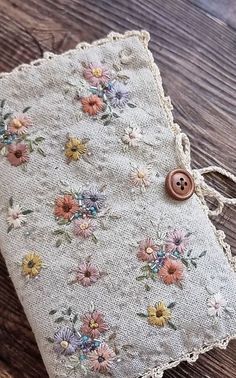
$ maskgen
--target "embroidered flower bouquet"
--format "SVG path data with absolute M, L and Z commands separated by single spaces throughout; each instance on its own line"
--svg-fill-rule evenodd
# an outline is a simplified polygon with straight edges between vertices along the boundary
M 0 134 L 1 195 L 0 234 L 1 249 L 9 271 L 34 333 L 50 377 L 90 377 L 111 376 L 115 378 L 162 377 L 164 370 L 175 366 L 184 360 L 193 361 L 202 353 L 216 346 L 225 347 L 236 334 L 236 289 L 235 262 L 222 232 L 215 229 L 207 216 L 221 213 L 224 203 L 235 204 L 235 199 L 226 199 L 205 183 L 203 174 L 214 169 L 236 181 L 234 176 L 217 167 L 191 170 L 189 141 L 172 119 L 170 99 L 164 96 L 159 72 L 147 47 L 149 37 L 147 32 L 127 32 L 124 36 L 113 33 L 106 38 L 90 45 L 82 43 L 76 49 L 59 56 L 47 53 L 44 59 L 17 68 L 11 73 L 1 75 Z M 205 200 L 205 195 L 214 196 L 218 202 L 217 210 L 209 211 Z

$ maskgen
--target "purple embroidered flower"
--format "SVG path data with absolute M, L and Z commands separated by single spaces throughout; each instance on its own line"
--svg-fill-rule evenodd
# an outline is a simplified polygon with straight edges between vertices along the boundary
M 167 252 L 171 253 L 175 251 L 177 251 L 181 254 L 183 254 L 185 251 L 187 247 L 189 239 L 188 238 L 189 235 L 184 232 L 185 231 L 179 230 L 175 230 L 173 231 L 168 233 L 166 243 L 166 248 L 165 246 L 166 252 Z
M 114 84 L 110 90 L 111 91 L 107 92 L 107 96 L 110 101 L 111 106 L 116 107 L 120 107 L 120 108 L 125 106 L 129 100 L 130 94 L 128 90 L 127 91 L 126 86 L 120 83 L 114 83 Z
M 55 333 L 54 338 L 54 348 L 57 353 L 65 355 L 71 355 L 75 353 L 80 344 L 80 339 L 75 333 L 73 330 L 67 327 L 62 327 Z
M 100 210 L 103 206 L 106 199 L 106 196 L 100 191 L 95 187 L 94 187 L 87 190 L 84 190 L 82 194 L 83 202 L 87 208 L 93 208 L 97 210 Z

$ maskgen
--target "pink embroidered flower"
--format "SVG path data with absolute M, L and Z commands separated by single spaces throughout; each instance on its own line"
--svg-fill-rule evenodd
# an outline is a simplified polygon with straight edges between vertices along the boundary
M 82 316 L 81 319 L 83 323 L 83 324 L 80 330 L 83 335 L 85 335 L 89 336 L 94 339 L 99 338 L 102 333 L 106 332 L 109 328 L 105 321 L 104 320 L 104 315 L 98 311 L 97 312 L 96 310 L 91 313 L 89 312 Z
M 115 357 L 116 356 L 114 352 L 106 343 L 102 343 L 97 349 L 89 353 L 88 356 L 91 365 L 91 369 L 95 372 L 99 372 L 100 373 L 105 374 L 110 371 L 111 368 Z
M 25 115 L 20 115 L 16 117 L 14 117 L 9 121 L 8 126 L 8 131 L 13 134 L 17 134 L 19 135 L 27 133 L 28 129 L 28 128 L 32 126 L 32 123 L 31 118 Z
M 168 233 L 165 248 L 166 252 L 172 252 L 177 251 L 181 254 L 183 254 L 185 251 L 188 244 L 188 237 L 183 230 L 173 230 L 175 231 L 171 232 Z
M 8 214 L 7 221 L 10 227 L 15 229 L 18 228 L 19 228 L 25 223 L 26 219 L 26 215 L 23 214 L 23 210 L 22 209 L 19 205 L 15 205 L 14 207 L 10 207 L 8 210 Z
M 25 143 L 21 142 L 22 143 L 12 144 L 10 145 L 8 149 L 8 151 L 7 158 L 11 165 L 16 166 L 26 163 L 29 161 L 29 154 L 27 145 Z
M 81 263 L 76 271 L 76 281 L 80 283 L 84 286 L 86 287 L 91 285 L 97 281 L 100 277 L 100 273 L 97 267 L 96 267 L 90 263 Z
M 89 66 L 85 69 L 83 73 L 84 77 L 91 85 L 96 86 L 100 84 L 106 84 L 109 80 L 110 78 L 108 69 L 100 64 L 89 64 Z
M 74 234 L 83 238 L 87 238 L 93 235 L 93 233 L 96 229 L 96 225 L 95 224 L 91 219 L 86 218 L 84 219 L 75 220 L 74 225 Z
M 183 266 L 182 262 L 174 260 L 168 258 L 165 262 L 163 267 L 160 270 L 158 274 L 161 279 L 162 279 L 164 283 L 168 285 L 180 282 L 183 278 Z
M 140 242 L 139 249 L 138 253 L 137 254 L 138 259 L 142 261 L 146 261 L 148 262 L 155 261 L 156 257 L 156 253 L 158 249 L 158 247 L 156 246 L 151 238 L 147 238 L 146 240 Z
M 124 130 L 124 134 L 121 139 L 122 139 L 123 143 L 127 144 L 130 147 L 136 147 L 138 146 L 141 139 L 142 139 L 142 135 L 141 130 L 139 127 L 129 127 Z
M 134 168 L 131 172 L 131 181 L 133 186 L 144 188 L 144 189 L 149 187 L 151 183 L 150 176 L 150 170 L 146 168 L 140 167 L 136 167 L 138 168 Z

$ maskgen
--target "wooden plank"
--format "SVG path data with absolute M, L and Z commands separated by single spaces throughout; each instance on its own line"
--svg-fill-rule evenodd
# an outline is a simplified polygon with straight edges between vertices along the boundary
M 205 11 L 209 14 L 224 22 L 229 26 L 234 27 L 232 28 L 236 29 L 236 4 L 235 0 L 190 0 L 191 2 L 192 3 L 196 5 L 200 8 Z
M 20 63 L 26 63 L 41 56 L 43 51 L 47 50 L 61 52 L 73 47 L 77 43 L 83 40 L 90 41 L 103 37 L 111 30 L 122 32 L 128 29 L 137 29 L 144 28 L 150 31 L 152 37 L 150 47 L 161 71 L 166 92 L 172 97 L 175 119 L 189 136 L 192 144 L 193 166 L 198 167 L 214 164 L 222 166 L 234 172 L 236 165 L 235 149 L 236 141 L 235 125 L 236 121 L 236 53 L 235 48 L 236 32 L 230 27 L 210 17 L 197 6 L 186 0 L 145 0 L 141 2 L 137 0 L 119 0 L 112 2 L 108 0 L 73 0 L 69 2 L 65 0 L 28 0 L 24 3 L 20 0 L 0 0 L 1 17 L 0 30 L 1 35 L 0 48 L 0 71 L 9 71 Z M 25 378 L 47 378 L 45 370 L 29 326 L 8 276 L 3 260 L 0 259 L 0 346 L 4 345 L 0 352 L 0 377 Z M 236 378 L 236 343 L 232 341 L 227 351 L 215 350 L 203 356 L 193 365 L 183 363 L 171 371 L 165 373 L 165 378 Z M 221 216 L 215 220 L 215 224 L 225 231 L 234 253 L 236 249 L 236 210 L 227 207 Z M 228 180 L 212 175 L 209 181 L 224 195 L 236 197 L 235 186 Z

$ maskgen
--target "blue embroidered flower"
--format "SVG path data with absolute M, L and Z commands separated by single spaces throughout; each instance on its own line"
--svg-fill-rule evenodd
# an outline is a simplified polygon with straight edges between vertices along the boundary
M 125 88 L 127 87 L 121 83 L 117 82 L 115 82 L 112 86 L 110 90 L 107 92 L 107 96 L 110 102 L 111 106 L 116 107 L 123 107 L 128 103 L 130 95 L 129 91 Z
M 75 353 L 78 348 L 80 344 L 80 340 L 73 330 L 68 327 L 62 327 L 55 333 L 54 338 L 54 348 L 57 353 L 65 355 L 71 355 Z

